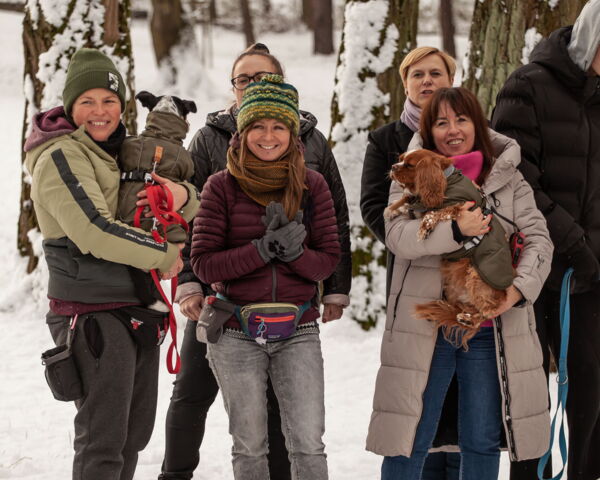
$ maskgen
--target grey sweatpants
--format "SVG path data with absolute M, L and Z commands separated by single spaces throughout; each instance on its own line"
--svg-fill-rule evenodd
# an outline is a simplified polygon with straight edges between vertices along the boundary
M 159 347 L 139 349 L 121 321 L 109 312 L 96 312 L 79 316 L 73 346 L 73 351 L 83 383 L 84 398 L 75 402 L 77 409 L 74 424 L 75 435 L 74 446 L 73 480 L 131 480 L 134 474 L 139 453 L 147 444 L 150 439 L 154 425 L 157 397 Z M 57 345 L 65 343 L 70 318 L 49 313 L 47 320 L 53 339 Z

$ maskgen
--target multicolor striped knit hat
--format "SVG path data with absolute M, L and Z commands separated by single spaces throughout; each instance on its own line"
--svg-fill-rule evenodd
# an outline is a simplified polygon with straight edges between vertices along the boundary
M 244 91 L 240 108 L 237 117 L 237 128 L 240 133 L 249 125 L 258 119 L 271 118 L 283 122 L 296 137 L 299 133 L 299 123 L 298 92 L 294 86 L 284 83 L 282 76 L 275 74 L 267 74 L 258 82 L 251 83 Z

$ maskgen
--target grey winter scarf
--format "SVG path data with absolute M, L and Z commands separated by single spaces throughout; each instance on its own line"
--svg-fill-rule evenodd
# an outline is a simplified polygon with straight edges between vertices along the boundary
M 403 110 L 399 119 L 406 125 L 414 132 L 417 132 L 419 129 L 420 119 L 422 111 L 420 107 L 415 104 L 407 97 L 405 101 Z

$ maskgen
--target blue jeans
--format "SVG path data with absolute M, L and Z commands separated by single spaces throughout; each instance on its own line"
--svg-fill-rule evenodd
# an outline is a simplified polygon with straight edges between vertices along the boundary
M 460 470 L 460 454 L 455 452 L 436 452 L 434 453 L 430 453 L 426 458 L 422 473 L 421 480 L 459 480 Z
M 456 347 L 445 340 L 441 332 L 439 332 L 431 365 L 428 383 L 423 396 L 423 411 L 416 433 L 411 456 L 385 457 L 382 466 L 382 480 L 420 480 L 426 456 L 435 436 L 447 390 L 453 376 L 456 372 L 459 390 L 458 405 L 458 441 L 461 452 L 460 480 L 494 480 L 498 478 L 502 427 L 501 412 L 501 399 L 495 352 L 494 332 L 492 328 L 485 327 L 470 340 L 468 352 Z
M 290 459 L 292 480 L 328 480 L 326 457 L 322 440 L 325 428 L 324 385 L 323 361 L 319 336 L 315 334 L 304 334 L 284 340 L 261 345 L 254 341 L 243 340 L 223 335 L 217 344 L 208 344 L 208 358 L 220 388 L 229 420 L 229 429 L 233 439 L 232 460 L 235 480 L 269 480 L 267 457 L 268 447 L 267 432 L 267 379 L 270 377 L 279 405 L 281 417 L 281 425 Z

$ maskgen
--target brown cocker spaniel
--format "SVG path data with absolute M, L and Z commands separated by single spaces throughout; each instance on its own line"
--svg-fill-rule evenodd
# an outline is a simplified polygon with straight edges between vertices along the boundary
M 494 288 L 483 280 L 474 266 L 470 256 L 456 260 L 441 260 L 441 271 L 443 280 L 444 298 L 415 306 L 415 317 L 432 321 L 442 328 L 447 339 L 466 348 L 468 340 L 474 336 L 482 322 L 493 318 L 493 313 L 506 298 L 506 291 Z M 445 170 L 452 166 L 452 160 L 448 158 L 425 149 L 420 149 L 400 155 L 398 163 L 394 164 L 390 173 L 390 177 L 404 187 L 406 192 L 403 197 L 386 208 L 384 215 L 388 220 L 400 214 L 413 215 L 421 213 L 422 217 L 418 235 L 419 240 L 426 239 L 439 222 L 456 219 L 464 202 L 444 206 L 447 183 Z

